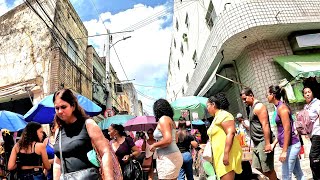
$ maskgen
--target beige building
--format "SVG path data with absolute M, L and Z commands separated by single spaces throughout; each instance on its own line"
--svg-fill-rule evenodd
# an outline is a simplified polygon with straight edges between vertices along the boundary
M 13 9 L 0 17 L 0 32 L 2 36 L 0 40 L 0 104 L 1 109 L 5 109 L 17 112 L 23 114 L 32 107 L 32 103 L 38 102 L 45 96 L 50 94 L 63 87 L 71 89 L 91 99 L 92 99 L 92 60 L 87 59 L 86 53 L 88 42 L 88 38 L 82 38 L 88 36 L 88 32 L 71 4 L 69 0 L 57 0 L 41 1 L 39 5 L 36 1 L 27 0 L 31 3 L 31 8 L 24 3 Z M 34 10 L 40 15 L 38 17 Z

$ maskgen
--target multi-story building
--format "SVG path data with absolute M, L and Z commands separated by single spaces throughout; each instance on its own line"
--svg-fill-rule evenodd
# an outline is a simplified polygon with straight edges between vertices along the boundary
M 106 108 L 106 103 L 108 92 L 106 85 L 106 71 L 105 60 L 104 58 L 100 58 L 93 46 L 89 45 L 87 49 L 87 59 L 91 62 L 92 62 L 93 69 L 92 94 L 92 101 L 94 102 L 102 108 L 102 113 L 99 119 L 103 119 L 103 118 L 102 114 L 105 112 Z
M 143 105 L 141 100 L 138 100 L 138 114 L 136 115 L 140 116 L 144 116 L 145 115 L 143 109 Z
M 45 1 L 27 0 L 28 5 L 24 3 L 11 10 L 0 17 L 0 32 L 1 36 L 0 43 L 0 103 L 1 109 L 5 109 L 17 112 L 23 114 L 31 108 L 33 103 L 40 101 L 45 96 L 52 93 L 62 87 L 69 88 L 91 99 L 92 99 L 92 64 L 86 57 L 86 51 L 88 43 L 88 32 L 71 4 L 69 0 L 51 0 Z
M 210 32 L 209 36 L 205 40 L 204 48 L 198 54 L 198 63 L 193 73 L 185 90 L 185 95 L 210 96 L 222 91 L 227 95 L 231 105 L 229 110 L 234 114 L 239 111 L 244 112 L 244 108 L 239 95 L 240 89 L 246 86 L 253 89 L 256 98 L 267 104 L 265 95 L 269 86 L 279 84 L 280 80 L 285 78 L 289 81 L 297 77 L 287 67 L 287 62 L 297 64 L 302 68 L 311 63 L 315 70 L 320 70 L 319 65 L 319 54 L 320 12 L 320 1 L 316 0 L 272 0 L 268 1 L 246 0 L 204 0 L 202 11 L 206 11 L 205 16 L 198 18 L 206 21 Z M 281 66 L 276 61 L 283 55 Z M 273 111 L 273 105 L 268 105 L 268 110 Z M 178 92 L 179 87 L 173 89 Z M 170 65 L 169 71 L 173 71 L 172 68 Z M 190 28 L 192 28 L 192 22 L 190 22 Z M 178 71 L 176 67 L 174 71 Z
M 129 99 L 129 114 L 136 116 L 139 114 L 139 106 L 137 92 L 133 84 L 134 83 L 124 83 L 122 84 L 124 89 L 124 90 L 127 94 Z
M 174 0 L 173 28 L 168 67 L 167 94 L 167 98 L 170 102 L 175 100 L 178 97 L 184 96 L 186 93 L 192 76 L 194 71 L 197 66 L 199 58 L 202 52 L 205 47 L 206 40 L 210 33 L 210 27 L 206 24 L 206 20 L 204 19 L 206 12 L 202 1 L 188 1 Z

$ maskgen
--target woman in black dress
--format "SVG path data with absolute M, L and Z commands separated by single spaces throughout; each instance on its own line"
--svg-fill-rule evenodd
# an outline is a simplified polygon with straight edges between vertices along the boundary
M 87 159 L 87 153 L 95 147 L 102 160 L 100 165 L 102 170 L 103 178 L 106 179 L 115 179 L 114 171 L 117 167 L 113 167 L 114 162 L 112 156 L 110 146 L 107 139 L 105 139 L 100 129 L 94 121 L 88 117 L 80 106 L 74 94 L 68 89 L 63 89 L 55 92 L 53 99 L 56 113 L 55 120 L 59 127 L 59 131 L 61 131 L 61 143 L 62 155 L 64 163 L 64 172 L 67 173 L 74 172 L 96 167 Z M 60 135 L 58 131 L 57 140 L 54 146 L 54 151 L 55 153 L 53 175 L 54 179 L 59 179 L 61 174 L 61 164 L 59 143 Z

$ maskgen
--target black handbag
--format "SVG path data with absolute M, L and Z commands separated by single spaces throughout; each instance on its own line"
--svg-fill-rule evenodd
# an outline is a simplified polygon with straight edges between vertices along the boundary
M 62 154 L 61 136 L 61 128 L 59 131 L 59 147 L 60 153 L 61 167 L 61 171 L 60 180 L 96 180 L 100 180 L 102 179 L 100 173 L 98 169 L 93 167 L 73 172 L 67 173 L 65 173 L 65 169 L 64 162 Z
M 130 159 L 128 163 L 124 166 L 123 175 L 123 179 L 126 180 L 142 180 L 143 173 L 142 170 L 140 163 L 136 160 L 132 159 Z

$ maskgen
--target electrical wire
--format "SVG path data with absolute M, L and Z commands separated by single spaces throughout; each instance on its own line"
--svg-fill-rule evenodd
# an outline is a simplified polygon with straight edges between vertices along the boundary
M 113 48 L 117 57 L 118 60 L 122 69 L 127 80 L 129 80 L 127 75 L 122 64 L 117 52 L 115 48 L 115 46 L 113 46 Z
M 173 9 L 176 11 L 178 11 L 200 0 L 191 0 L 189 1 L 188 1 L 179 6 L 178 5 L 175 9 L 173 6 L 169 6 L 169 7 L 154 14 L 155 15 L 150 16 L 145 19 L 138 22 L 122 30 L 122 31 L 131 30 L 135 31 L 136 30 L 146 26 L 147 25 L 152 23 L 159 19 L 159 18 L 167 15 L 171 15 L 172 13 L 168 11 L 171 11 Z
M 133 83 L 133 85 L 145 87 L 157 88 L 162 89 L 167 87 L 165 86 L 153 86 L 147 85 L 137 84 Z

